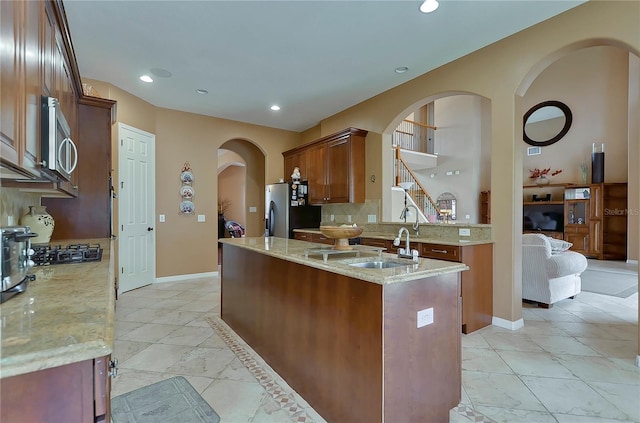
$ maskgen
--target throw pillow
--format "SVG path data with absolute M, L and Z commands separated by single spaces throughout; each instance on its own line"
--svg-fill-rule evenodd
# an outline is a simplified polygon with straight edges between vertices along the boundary
M 557 253 L 565 251 L 569 249 L 573 244 L 569 242 L 562 240 L 556 239 L 548 236 L 548 240 L 551 246 L 552 253 Z

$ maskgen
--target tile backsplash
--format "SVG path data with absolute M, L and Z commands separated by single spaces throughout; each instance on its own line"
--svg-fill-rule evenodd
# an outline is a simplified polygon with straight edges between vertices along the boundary
M 369 215 L 376 215 L 376 222 L 380 222 L 380 200 L 365 200 L 365 203 L 358 203 L 330 204 L 322 206 L 322 224 L 336 224 L 355 223 L 359 226 L 367 225 Z
M 0 190 L 0 226 L 18 225 L 20 217 L 29 211 L 29 206 L 36 205 L 40 205 L 40 194 L 34 193 L 23 192 L 16 188 L 8 188 L 2 187 Z

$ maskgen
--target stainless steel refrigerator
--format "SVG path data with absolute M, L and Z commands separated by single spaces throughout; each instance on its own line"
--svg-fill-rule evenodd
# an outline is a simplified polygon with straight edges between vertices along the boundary
M 265 198 L 266 202 L 265 207 L 266 236 L 273 236 L 285 238 L 294 238 L 293 230 L 301 228 L 319 228 L 321 220 L 321 206 L 312 206 L 308 204 L 308 186 L 306 181 L 302 182 L 287 182 L 271 184 L 266 186 Z

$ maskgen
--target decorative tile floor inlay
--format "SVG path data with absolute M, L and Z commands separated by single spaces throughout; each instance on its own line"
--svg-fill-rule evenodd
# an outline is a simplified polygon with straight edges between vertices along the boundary
M 241 344 L 237 339 L 235 335 L 231 334 L 231 330 L 216 316 L 205 319 L 217 334 L 263 387 L 279 405 L 281 409 L 288 412 L 293 422 L 304 423 L 314 423 L 315 421 L 304 411 L 304 407 L 300 405 L 291 393 L 272 377 L 248 350 L 248 346 Z
M 496 421 L 490 418 L 483 415 L 472 408 L 466 405 L 460 405 L 454 409 L 458 414 L 467 418 L 473 422 L 480 423 L 497 423 Z

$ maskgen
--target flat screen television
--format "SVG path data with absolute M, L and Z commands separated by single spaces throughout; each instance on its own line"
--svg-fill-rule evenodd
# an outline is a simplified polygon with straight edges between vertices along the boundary
M 556 231 L 561 233 L 564 229 L 564 204 L 525 204 L 523 207 L 523 230 Z

